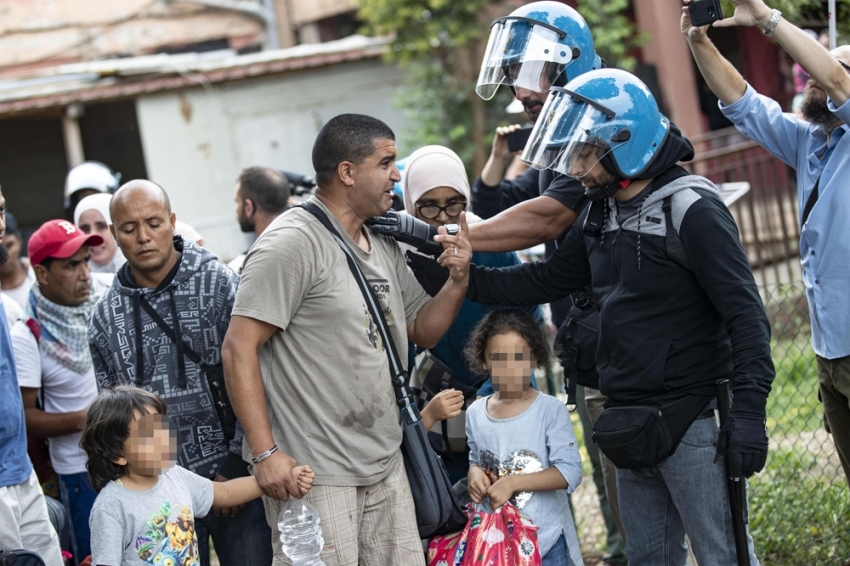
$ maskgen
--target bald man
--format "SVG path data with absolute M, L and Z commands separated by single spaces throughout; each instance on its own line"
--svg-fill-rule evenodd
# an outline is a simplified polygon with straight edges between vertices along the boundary
M 176 215 L 172 211 L 167 193 L 159 186 L 147 180 L 133 180 L 120 187 L 110 203 L 111 229 L 127 262 L 117 273 L 114 285 L 96 306 L 89 328 L 89 341 L 99 388 L 110 388 L 120 384 L 136 385 L 160 395 L 169 407 L 168 414 L 179 435 L 178 464 L 216 482 L 247 475 L 247 466 L 241 457 L 241 428 L 237 435 L 235 418 L 226 395 L 221 366 L 221 348 L 230 320 L 239 277 L 208 251 L 175 234 Z M 241 508 L 219 509 L 195 521 L 201 564 L 209 564 L 208 540 L 211 535 L 222 566 L 269 565 L 272 560 L 270 533 L 260 499 Z M 105 532 L 113 526 L 109 516 L 92 516 L 94 531 Z M 172 501 L 168 524 L 178 519 L 186 502 Z M 155 546 L 168 537 L 164 533 Z
M 782 18 L 779 10 L 772 9 L 761 0 L 736 0 L 735 17 L 715 23 L 715 28 L 736 25 L 760 27 L 811 75 L 800 110 L 803 119 L 783 111 L 777 102 L 756 92 L 718 51 L 706 34 L 706 27 L 693 27 L 686 6 L 683 10 L 681 27 L 706 82 L 719 99 L 722 112 L 737 128 L 796 171 L 801 233 L 799 246 L 812 326 L 812 342 L 817 358 L 820 394 L 823 402 L 826 423 L 831 431 L 846 477 L 850 483 L 850 318 L 850 277 L 850 242 L 844 232 L 850 221 L 850 199 L 847 194 L 847 182 L 850 172 L 850 46 L 841 46 L 829 52 L 815 39 Z

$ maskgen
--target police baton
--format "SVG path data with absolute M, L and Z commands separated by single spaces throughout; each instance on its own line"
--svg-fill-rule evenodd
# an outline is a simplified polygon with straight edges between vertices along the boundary
M 727 453 L 723 455 L 726 469 L 726 481 L 732 517 L 732 523 L 738 566 L 751 566 L 746 530 L 748 522 L 748 513 L 746 493 L 746 479 L 732 474 L 736 473 L 732 469 L 727 447 Z M 732 403 L 731 385 L 729 379 L 717 380 L 716 385 L 720 423 L 721 428 L 726 421 L 731 411 Z

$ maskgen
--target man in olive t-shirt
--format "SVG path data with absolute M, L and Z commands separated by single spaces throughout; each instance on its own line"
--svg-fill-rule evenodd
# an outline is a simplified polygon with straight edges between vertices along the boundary
M 275 564 L 289 564 L 282 554 L 275 522 L 283 499 L 298 492 L 289 472 L 297 464 L 309 464 L 316 473 L 315 485 L 307 497 L 321 515 L 325 544 L 321 559 L 328 565 L 408 566 L 425 563 L 416 525 L 413 501 L 400 452 L 401 423 L 384 346 L 341 248 L 327 229 L 310 213 L 298 207 L 279 216 L 264 232 L 247 255 L 229 329 L 223 347 L 226 380 L 235 411 L 245 431 L 245 456 L 255 461 L 254 473 L 262 489 L 275 549 Z M 441 338 L 455 318 L 467 291 L 470 248 L 465 238 L 465 219 L 459 236 L 442 236 L 447 250 L 439 260 L 450 269 L 450 278 L 434 299 L 426 295 L 406 265 L 395 241 L 372 233 L 362 222 L 391 208 L 393 185 L 401 178 L 395 164 L 397 151 L 393 132 L 382 121 L 366 116 L 345 113 L 330 120 L 318 135 L 312 154 L 318 188 L 312 201 L 325 212 L 349 247 L 379 300 L 398 351 L 407 352 L 407 340 L 429 348 Z

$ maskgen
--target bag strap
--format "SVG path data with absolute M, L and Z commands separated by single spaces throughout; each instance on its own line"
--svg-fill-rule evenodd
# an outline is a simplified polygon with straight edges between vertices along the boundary
M 345 254 L 348 265 L 363 296 L 370 314 L 380 333 L 389 362 L 392 384 L 395 391 L 397 403 L 400 409 L 405 422 L 409 424 L 419 421 L 421 417 L 413 399 L 409 386 L 409 377 L 402 364 L 386 322 L 383 312 L 374 293 L 368 283 L 365 276 L 357 263 L 351 250 L 323 211 L 315 203 L 308 202 L 301 205 L 303 209 L 315 216 L 332 235 Z
M 142 307 L 152 319 L 168 337 L 173 343 L 177 344 L 178 337 L 171 326 L 169 326 L 149 302 L 142 297 L 140 301 Z M 211 368 L 186 342 L 181 339 L 184 349 L 183 351 L 188 358 L 202 369 L 206 373 Z
M 801 227 L 805 225 L 812 210 L 819 197 L 819 185 L 820 177 L 818 177 L 813 189 L 806 202 L 804 208 L 802 215 L 801 222 Z

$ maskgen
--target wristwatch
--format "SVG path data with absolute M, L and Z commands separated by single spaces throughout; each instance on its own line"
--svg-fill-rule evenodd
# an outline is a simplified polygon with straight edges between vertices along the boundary
M 762 30 L 763 34 L 768 37 L 772 37 L 779 22 L 781 18 L 782 14 L 780 10 L 774 9 L 770 18 L 767 25 Z

